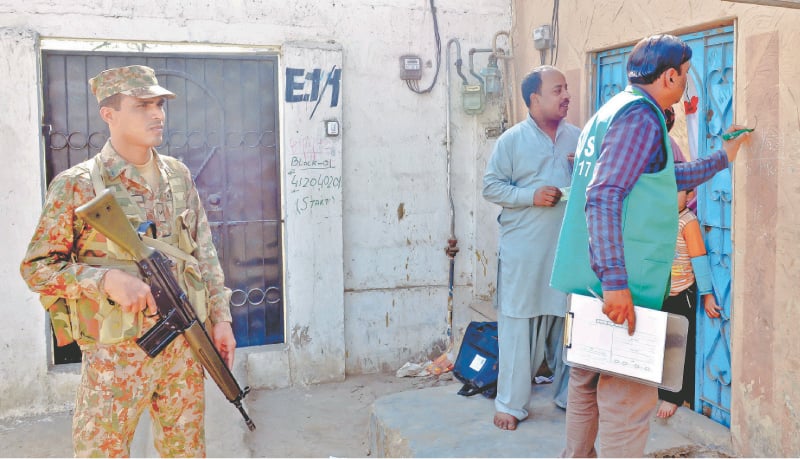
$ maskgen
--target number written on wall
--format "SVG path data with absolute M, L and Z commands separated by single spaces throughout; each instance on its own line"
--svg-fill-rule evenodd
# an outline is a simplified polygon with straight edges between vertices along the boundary
M 315 102 L 314 107 L 309 117 L 311 119 L 326 93 L 330 93 L 330 107 L 338 107 L 341 77 L 341 69 L 337 68 L 334 64 L 329 71 L 325 72 L 319 68 L 315 68 L 309 71 L 305 69 L 286 67 L 286 79 L 285 100 L 288 103 L 307 102 Z
M 293 200 L 296 213 L 300 215 L 329 206 L 337 202 L 337 196 L 341 194 L 342 184 L 341 169 L 337 160 L 338 154 L 336 147 L 336 142 L 327 137 L 322 139 L 306 136 L 288 139 L 290 154 L 287 171 L 288 179 L 287 189 Z

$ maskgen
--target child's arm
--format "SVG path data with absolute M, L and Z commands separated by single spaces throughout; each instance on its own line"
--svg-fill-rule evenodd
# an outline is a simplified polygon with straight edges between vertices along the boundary
M 706 313 L 709 318 L 719 318 L 721 314 L 722 309 L 717 303 L 715 297 L 713 293 L 703 295 L 703 299 L 704 307 Z
M 711 276 L 710 263 L 707 256 L 698 220 L 694 219 L 687 223 L 683 230 L 683 234 L 687 247 L 699 292 L 703 299 L 704 308 L 708 317 L 712 318 L 716 318 L 720 317 L 721 306 L 719 307 L 714 296 Z

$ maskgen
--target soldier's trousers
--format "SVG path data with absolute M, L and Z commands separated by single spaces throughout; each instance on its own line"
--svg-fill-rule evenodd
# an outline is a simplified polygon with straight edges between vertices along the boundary
M 155 447 L 162 457 L 205 457 L 203 369 L 183 337 L 179 336 L 156 357 L 152 359 L 131 340 L 119 344 L 90 346 L 83 350 L 82 373 L 78 390 L 72 428 L 74 453 L 76 457 L 126 457 L 130 455 L 130 446 L 141 414 L 148 408 L 151 416 Z

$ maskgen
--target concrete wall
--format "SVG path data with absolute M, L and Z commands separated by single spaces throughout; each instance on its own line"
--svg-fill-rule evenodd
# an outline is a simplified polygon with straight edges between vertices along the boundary
M 0 168 L 1 188 L 0 206 L 8 222 L 2 226 L 2 238 L 8 242 L 0 245 L 0 277 L 5 287 L 4 300 L 0 306 L 4 316 L 10 319 L 2 322 L 0 388 L 4 395 L 0 399 L 0 414 L 22 413 L 32 408 L 37 411 L 63 409 L 74 397 L 74 387 L 78 379 L 74 372 L 48 371 L 47 332 L 45 316 L 37 298 L 31 295 L 19 274 L 19 263 L 23 257 L 42 203 L 43 192 L 41 183 L 42 167 L 40 157 L 41 143 L 38 89 L 37 35 L 29 29 L 0 29 L 0 53 L 2 57 L 0 77 L 7 82 L 2 89 L 6 113 L 0 118 L 0 136 L 10 141 L 4 155 L 7 167 Z
M 0 276 L 5 287 L 0 330 L 0 417 L 60 410 L 72 404 L 78 366 L 51 367 L 45 313 L 19 277 L 18 266 L 37 220 L 44 192 L 39 63 L 40 45 L 57 46 L 65 40 L 87 40 L 84 47 L 103 42 L 109 47 L 133 49 L 128 42 L 159 49 L 225 52 L 227 45 L 245 52 L 280 51 L 280 95 L 290 83 L 294 95 L 310 92 L 304 73 L 286 82 L 287 68 L 308 72 L 341 69 L 339 102 L 333 107 L 330 91 L 312 117 L 312 102 L 280 99 L 283 180 L 303 172 L 292 166 L 292 158 L 308 154 L 331 160 L 328 174 L 339 179 L 341 187 L 322 194 L 312 189 L 292 191 L 284 183 L 286 344 L 240 349 L 236 371 L 256 389 L 343 379 L 345 374 L 397 369 L 405 362 L 437 356 L 447 343 L 448 260 L 443 251 L 450 231 L 446 151 L 446 42 L 458 37 L 466 64 L 468 49 L 491 47 L 494 33 L 511 28 L 509 0 L 441 0 L 436 2 L 442 49 L 441 68 L 432 93 L 414 95 L 399 78 L 399 55 L 413 53 L 423 57 L 422 88 L 431 84 L 436 66 L 432 16 L 428 0 L 385 0 L 370 2 L 356 0 L 283 2 L 274 0 L 229 2 L 98 0 L 70 2 L 0 0 L 0 76 L 4 77 L 0 95 L 5 111 L 0 119 L 0 135 L 6 142 L 5 167 L 0 170 L 0 212 L 10 222 L 1 229 Z M 484 128 L 499 125 L 504 105 L 496 100 L 479 116 L 466 115 L 458 108 L 460 83 L 453 74 L 452 171 L 456 234 L 461 250 L 455 268 L 455 335 L 459 337 L 470 317 L 469 303 L 490 297 L 492 276 L 484 267 L 495 246 L 492 223 L 476 222 L 476 212 L 485 207 L 475 186 L 492 143 Z M 340 136 L 325 136 L 324 120 L 340 121 Z M 486 64 L 486 53 L 476 56 L 476 71 Z M 311 209 L 309 198 L 320 204 Z
M 736 49 L 735 120 L 744 121 L 758 119 L 758 127 L 749 146 L 742 149 L 734 171 L 734 280 L 733 304 L 731 433 L 739 453 L 744 456 L 800 456 L 800 439 L 796 434 L 800 429 L 800 343 L 796 338 L 794 319 L 799 311 L 800 285 L 797 281 L 800 229 L 798 213 L 800 165 L 796 152 L 800 149 L 800 116 L 797 108 L 800 97 L 800 9 L 774 7 L 712 0 L 678 0 L 668 3 L 652 0 L 599 0 L 594 2 L 560 0 L 560 42 L 557 65 L 566 73 L 573 98 L 569 119 L 579 124 L 587 120 L 591 106 L 589 96 L 592 76 L 589 58 L 592 52 L 630 44 L 647 35 L 660 32 L 683 33 L 706 29 L 718 24 L 735 24 Z M 550 22 L 553 0 L 516 0 L 514 4 L 514 40 L 516 48 L 518 71 L 524 71 L 528 62 L 538 62 L 539 55 L 530 38 L 533 27 Z M 576 100 L 582 108 L 576 111 Z

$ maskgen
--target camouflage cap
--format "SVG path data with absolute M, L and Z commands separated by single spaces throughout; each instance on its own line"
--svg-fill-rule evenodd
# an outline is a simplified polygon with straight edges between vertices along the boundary
M 161 96 L 172 99 L 177 96 L 159 85 L 152 68 L 140 65 L 131 65 L 133 66 L 122 67 L 105 70 L 93 78 L 89 80 L 90 89 L 99 102 L 108 97 L 119 93 L 139 98 L 148 98 Z

